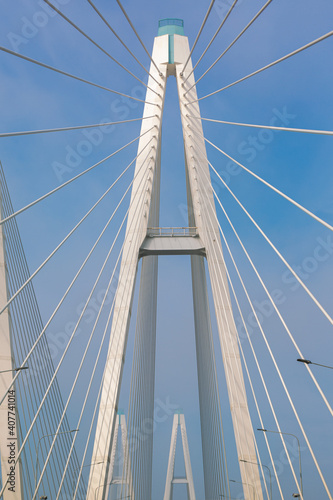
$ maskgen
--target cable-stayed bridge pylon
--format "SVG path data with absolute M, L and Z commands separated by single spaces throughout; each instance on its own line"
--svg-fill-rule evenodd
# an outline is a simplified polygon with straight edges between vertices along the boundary
M 150 152 L 147 167 L 141 158 L 137 160 L 117 291 L 109 346 L 103 382 L 92 461 L 97 464 L 91 468 L 87 496 L 88 500 L 105 499 L 108 492 L 107 481 L 110 455 L 112 446 L 123 367 L 139 259 L 143 258 L 138 310 L 140 329 L 149 331 L 153 340 L 156 334 L 157 255 L 191 255 L 194 313 L 197 344 L 211 331 L 210 318 L 204 260 L 206 258 L 214 302 L 238 455 L 246 500 L 250 499 L 253 492 L 246 484 L 255 485 L 257 500 L 263 500 L 258 468 L 246 462 L 256 463 L 256 457 L 253 432 L 247 401 L 237 340 L 237 335 L 231 305 L 208 165 L 198 103 L 188 41 L 183 31 L 182 21 L 170 20 L 165 23 L 160 23 L 159 34 L 155 39 L 143 117 L 154 117 L 143 120 L 138 152 L 145 148 Z M 162 135 L 161 131 L 167 78 L 172 75 L 176 77 L 178 90 L 184 143 L 189 225 L 183 234 L 167 233 L 158 227 L 159 215 L 160 165 Z M 203 432 L 204 464 L 208 459 L 209 451 L 204 447 L 205 437 Z M 141 357 L 153 347 L 147 343 L 142 349 Z M 151 403 L 147 414 L 153 419 L 153 408 Z M 154 363 L 148 376 L 154 378 Z M 204 390 L 202 390 L 200 405 L 204 405 Z M 184 80 L 190 92 L 185 96 Z M 201 353 L 200 348 L 197 356 L 199 366 Z
M 75 8 L 43 0 L 31 21 L 40 25 L 49 16 L 46 29 L 36 31 L 33 43 L 11 32 L 0 51 L 2 80 L 6 85 L 2 103 L 1 152 L 13 198 L 13 208 L 0 162 L 0 487 L 0 500 L 36 500 L 41 497 L 56 500 L 156 500 L 163 497 L 168 451 L 164 422 L 184 405 L 194 474 L 167 474 L 167 496 L 173 498 L 191 484 L 186 496 L 209 500 L 232 498 L 242 489 L 242 499 L 325 497 L 332 500 L 329 454 L 333 411 L 330 385 L 333 313 L 328 288 L 333 256 L 329 159 L 333 134 L 328 107 L 321 107 L 315 120 L 317 84 L 323 82 L 328 66 L 316 62 L 329 59 L 333 31 L 326 32 L 332 9 L 328 4 L 319 9 L 306 0 L 305 31 L 293 29 L 299 25 L 298 10 L 267 0 L 254 15 L 251 2 L 240 9 L 237 0 L 218 10 L 216 0 L 208 0 L 208 9 L 190 49 L 181 19 L 162 19 L 152 53 L 148 51 L 134 24 L 148 25 L 147 17 L 166 7 L 148 0 L 137 7 L 133 24 L 119 0 L 104 14 L 92 0 L 80 4 L 80 14 L 87 22 L 87 31 L 74 17 Z M 176 216 L 170 201 L 178 197 L 184 150 L 187 205 L 178 205 L 177 215 L 186 213 L 186 227 L 162 227 L 161 221 Z M 4 36 L 21 8 L 24 22 L 31 23 L 19 1 L 14 10 L 9 2 L 2 20 Z M 138 46 L 128 47 L 128 25 L 112 28 L 119 6 Z M 70 63 L 88 55 L 88 46 L 100 54 L 79 68 Z M 143 48 L 151 61 L 150 70 L 133 53 Z M 169 76 L 175 78 L 178 97 L 171 102 Z M 276 20 L 278 11 L 286 24 L 284 43 Z M 186 2 L 175 1 L 180 16 L 189 14 Z M 192 55 L 204 42 L 205 48 L 192 68 Z M 328 86 L 321 85 L 320 99 L 330 101 Z M 191 284 L 187 282 L 185 263 L 191 263 Z M 198 0 L 191 5 L 197 14 L 204 4 Z M 168 294 L 177 305 L 174 312 L 165 299 Z M 197 72 L 204 56 L 210 67 Z M 130 334 L 137 304 L 135 337 Z M 257 50 L 270 33 L 266 50 Z M 99 79 L 98 67 L 111 86 Z M 119 404 L 126 409 L 126 415 L 119 415 Z M 187 310 L 192 288 L 193 307 Z M 100 121 L 110 106 L 111 116 Z M 74 59 L 60 60 L 64 52 Z M 221 18 L 215 34 L 216 14 Z M 241 74 L 249 62 L 249 74 Z

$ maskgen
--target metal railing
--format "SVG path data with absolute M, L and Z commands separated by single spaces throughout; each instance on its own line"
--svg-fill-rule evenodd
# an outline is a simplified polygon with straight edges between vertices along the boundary
M 174 18 L 167 18 L 165 19 L 159 20 L 158 26 L 160 27 L 170 25 L 174 25 L 182 27 L 184 26 L 184 23 L 182 19 Z
M 147 231 L 147 236 L 152 237 L 169 237 L 190 236 L 192 237 L 197 236 L 197 228 L 195 227 L 154 227 L 152 228 L 148 228 Z

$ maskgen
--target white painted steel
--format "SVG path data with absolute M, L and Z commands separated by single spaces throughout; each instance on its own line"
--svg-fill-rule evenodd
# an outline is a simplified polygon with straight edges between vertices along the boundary
M 1 462 L 2 484 L 5 484 L 8 478 L 8 474 L 12 474 L 12 481 L 9 481 L 3 494 L 3 500 L 22 500 L 20 460 L 14 468 L 12 458 L 16 459 L 19 448 L 18 430 L 18 412 L 15 404 L 15 411 L 10 413 L 11 409 L 12 394 L 8 394 L 0 406 L 0 448 Z M 0 315 L 0 344 L 1 348 L 0 355 L 0 394 L 5 394 L 12 381 L 13 375 L 13 356 L 10 326 L 10 314 L 8 308 Z M 6 303 L 8 299 L 6 277 L 6 269 L 4 241 L 4 231 L 2 226 L 0 226 L 0 309 Z M 15 418 L 15 425 L 9 430 L 9 425 L 13 420 L 9 421 L 9 418 Z M 17 401 L 17 394 L 15 394 L 15 385 L 13 387 L 15 403 Z M 0 202 L 0 219 L 2 217 L 1 200 Z M 13 429 L 13 435 L 9 434 Z
M 158 204 L 153 199 L 153 186 L 159 179 L 158 163 L 161 140 L 161 124 L 167 75 L 175 75 L 177 80 L 184 140 L 189 214 L 189 226 L 195 227 L 197 236 L 189 238 L 200 241 L 200 248 L 205 249 L 213 295 L 236 442 L 238 458 L 246 461 L 240 463 L 242 482 L 255 487 L 257 500 L 263 500 L 258 467 L 245 462 L 256 462 L 254 435 L 248 408 L 234 320 L 230 304 L 228 285 L 222 254 L 220 235 L 214 212 L 214 199 L 210 178 L 194 78 L 190 59 L 182 78 L 181 73 L 190 52 L 187 37 L 173 34 L 174 48 L 174 64 L 169 63 L 169 35 L 164 35 L 154 39 L 153 58 L 163 78 L 152 64 L 150 70 L 152 74 L 162 84 L 160 89 L 151 77 L 149 85 L 160 92 L 160 97 L 148 90 L 143 118 L 156 113 L 155 117 L 143 121 L 141 133 L 156 125 L 156 139 L 148 176 L 151 187 L 145 194 L 143 209 L 135 197 L 143 176 L 147 176 L 145 172 L 140 173 L 133 185 L 132 197 L 133 203 L 130 209 L 116 299 L 104 379 L 92 460 L 96 464 L 90 471 L 87 500 L 104 500 L 108 489 L 103 486 L 107 481 L 117 408 L 136 276 L 140 251 L 144 250 L 148 239 L 152 241 L 164 238 L 164 243 L 159 242 L 161 253 L 176 249 L 171 247 L 189 237 L 168 237 L 174 240 L 172 244 L 167 242 L 168 236 L 150 237 L 148 228 L 158 224 Z M 144 264 L 143 283 L 151 283 L 152 289 L 149 295 L 143 293 L 138 306 L 146 309 L 147 325 L 156 312 L 156 287 L 152 285 L 156 279 L 157 267 Z M 195 288 L 206 287 L 203 273 L 193 281 Z M 254 489 L 244 485 L 244 500 L 251 500 Z M 140 138 L 139 150 L 150 140 L 154 131 Z M 186 78 L 192 88 L 185 98 L 182 83 Z M 203 308 L 202 313 L 209 318 L 208 302 L 200 307 L 195 299 L 195 306 Z M 174 451 L 171 446 L 169 459 L 174 460 Z M 138 159 L 136 166 L 136 174 L 142 164 Z M 158 257 L 144 257 L 147 262 Z M 192 269 L 194 273 L 199 270 L 194 263 Z M 182 443 L 187 450 L 187 439 Z M 149 101 L 159 105 L 153 107 Z M 191 494 L 194 499 L 194 488 Z M 167 480 L 171 484 L 169 474 Z M 159 253 L 156 246 L 155 254 Z
M 164 500 L 172 500 L 173 496 L 173 484 L 187 484 L 188 500 L 195 500 L 195 494 L 192 470 L 191 465 L 189 449 L 184 414 L 175 414 L 174 416 L 171 437 L 170 448 L 167 472 Z M 178 427 L 180 427 L 182 441 L 185 470 L 185 477 L 174 477 L 175 459 Z
M 137 430 L 145 429 L 148 422 L 154 422 L 155 360 L 156 340 L 157 290 L 158 266 L 158 256 L 150 255 L 142 258 L 142 262 L 137 315 L 134 353 L 133 357 L 136 361 L 136 365 L 132 369 L 131 394 L 129 409 L 129 417 L 131 416 L 130 438 L 136 444 L 131 449 L 131 460 L 133 465 L 134 487 L 135 500 L 146 500 L 151 498 L 152 489 L 153 439 L 153 432 L 147 432 L 144 439 L 137 439 Z M 156 160 L 154 180 L 152 185 L 150 210 L 147 227 L 158 226 L 159 222 L 160 192 L 161 148 L 161 141 L 159 141 Z
M 121 266 L 115 301 L 115 306 L 103 385 L 92 459 L 92 463 L 103 462 L 100 464 L 92 466 L 89 479 L 87 498 L 91 500 L 100 500 L 105 498 L 106 486 L 99 488 L 95 497 L 95 492 L 98 487 L 105 484 L 108 476 L 109 460 L 111 450 L 125 353 L 139 256 L 139 249 L 147 233 L 148 221 L 152 197 L 152 188 L 154 180 L 156 162 L 158 158 L 158 148 L 165 93 L 166 78 L 168 59 L 168 35 L 155 38 L 153 53 L 153 58 L 158 66 L 159 72 L 152 63 L 150 72 L 155 79 L 161 83 L 161 88 L 150 76 L 149 86 L 160 93 L 160 97 L 147 88 L 147 101 L 144 108 L 143 117 L 155 116 L 142 121 L 141 134 L 152 127 L 156 126 L 156 132 L 151 132 L 141 137 L 138 147 L 140 151 L 154 135 L 156 136 L 151 158 L 149 175 L 151 186 L 145 193 L 145 202 L 142 207 L 140 200 L 141 196 L 136 196 L 143 176 L 148 177 L 145 169 L 140 170 L 142 161 L 139 157 L 136 163 L 135 174 L 138 174 L 133 185 L 131 201 Z
M 222 249 L 219 231 L 212 209 L 214 201 L 211 183 L 207 181 L 210 177 L 201 120 L 190 118 L 188 113 L 200 119 L 200 110 L 198 104 L 194 76 L 191 72 L 193 64 L 189 63 L 181 78 L 182 65 L 189 53 L 188 38 L 174 34 L 174 55 L 176 66 L 176 74 L 180 104 L 188 179 L 188 186 L 191 193 L 189 211 L 193 218 L 190 223 L 198 228 L 198 233 L 205 247 L 219 333 L 222 354 L 228 390 L 231 411 L 239 460 L 256 461 L 253 430 L 248 408 L 239 350 L 237 342 L 237 334 L 230 303 L 228 284 L 222 254 Z M 263 500 L 258 467 L 249 466 L 244 462 L 240 462 L 240 468 L 243 483 L 255 484 L 257 500 Z M 182 82 L 186 79 L 192 88 L 185 98 Z M 250 487 L 244 486 L 245 499 L 250 500 L 253 493 Z
M 124 414 L 119 414 L 116 419 L 113 443 L 112 447 L 110 464 L 107 483 L 107 489 L 109 490 L 112 484 L 123 485 L 119 492 L 122 490 L 124 497 L 133 499 L 133 485 L 132 474 L 129 451 L 128 435 L 127 432 L 126 419 Z M 117 455 L 117 447 L 119 435 L 119 429 L 121 434 L 121 447 L 123 456 L 123 460 L 119 460 L 123 465 L 123 470 L 127 471 L 125 476 L 123 471 L 120 476 L 115 476 L 115 466 Z
M 186 480 L 187 480 L 188 496 L 189 500 L 195 500 L 195 494 L 193 478 L 192 470 L 191 466 L 189 448 L 188 444 L 186 428 L 185 423 L 185 418 L 183 414 L 179 414 L 179 420 L 181 432 L 183 448 L 185 466 Z
M 205 498 L 210 499 L 219 498 L 220 494 L 226 497 L 229 489 L 226 458 L 223 453 L 224 447 L 222 421 L 220 410 L 213 339 L 209 306 L 204 258 L 200 256 L 192 256 L 191 260 L 193 295 L 193 305 L 195 325 L 196 350 L 201 429 Z
M 140 255 L 144 256 L 147 255 L 190 255 L 194 254 L 199 255 L 205 255 L 205 251 L 204 246 L 199 237 L 178 236 L 166 237 L 168 236 L 152 237 L 148 236 L 144 241 L 140 249 Z

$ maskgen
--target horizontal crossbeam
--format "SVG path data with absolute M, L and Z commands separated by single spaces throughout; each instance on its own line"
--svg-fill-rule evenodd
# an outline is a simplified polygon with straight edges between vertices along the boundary
M 140 248 L 139 254 L 139 258 L 150 255 L 196 255 L 205 256 L 206 252 L 203 244 L 199 236 L 185 236 L 182 234 L 174 234 L 171 236 L 152 236 L 148 234 Z

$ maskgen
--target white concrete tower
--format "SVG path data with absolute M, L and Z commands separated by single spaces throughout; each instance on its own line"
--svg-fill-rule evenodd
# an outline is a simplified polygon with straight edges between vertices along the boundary
M 155 37 L 152 58 L 158 68 L 151 64 L 149 81 L 143 117 L 155 116 L 142 121 L 141 134 L 153 127 L 152 131 L 141 137 L 137 151 L 147 148 L 136 162 L 135 175 L 131 199 L 115 305 L 92 459 L 92 463 L 99 463 L 91 468 L 87 496 L 89 500 L 105 500 L 107 492 L 107 482 L 127 338 L 131 314 L 135 283 L 139 259 L 143 258 L 139 304 L 142 328 L 150 329 L 155 336 L 156 321 L 157 255 L 191 255 L 193 291 L 196 336 L 202 336 L 211 328 L 204 261 L 206 257 L 213 297 L 239 461 L 257 462 L 255 451 L 253 430 L 249 413 L 237 340 L 236 329 L 233 317 L 218 226 L 198 103 L 186 104 L 197 99 L 194 75 L 189 76 L 184 89 L 194 86 L 185 99 L 183 83 L 192 70 L 191 60 L 183 69 L 190 54 L 188 39 L 184 36 L 182 20 L 168 20 L 160 23 L 159 36 Z M 184 142 L 189 220 L 189 228 L 177 237 L 177 232 L 158 230 L 160 161 L 161 128 L 166 82 L 169 75 L 175 76 L 177 81 Z M 254 485 L 257 500 L 263 500 L 258 469 L 256 465 L 240 462 L 240 466 L 245 500 L 252 500 Z
M 2 484 L 9 480 L 3 495 L 3 500 L 22 500 L 23 496 L 21 485 L 21 474 L 20 459 L 14 468 L 14 464 L 19 450 L 18 427 L 17 396 L 15 386 L 13 386 L 0 406 L 0 446 L 1 466 Z M 0 397 L 5 394 L 15 374 L 11 335 L 10 322 L 10 313 L 8 307 L 0 316 Z M 6 304 L 8 299 L 7 288 L 7 272 L 5 254 L 5 232 L 2 225 L 0 228 L 0 309 Z M 2 197 L 0 193 L 0 217 L 2 220 Z
M 172 500 L 173 496 L 173 487 L 177 484 L 186 484 L 187 488 L 188 500 L 196 500 L 190 457 L 187 435 L 185 423 L 185 418 L 183 414 L 175 414 L 174 417 L 171 438 L 169 457 L 167 472 L 164 500 Z M 178 428 L 180 427 L 184 461 L 185 467 L 185 477 L 175 477 L 175 461 L 177 438 Z
M 129 451 L 129 447 L 125 414 L 119 412 L 115 426 L 113 444 L 111 453 L 108 480 L 108 489 L 111 489 L 112 485 L 117 485 L 117 492 L 116 497 L 133 498 L 133 490 L 131 469 Z M 118 442 L 120 436 L 121 442 L 121 446 L 118 450 Z M 116 474 L 117 465 L 118 467 L 118 477 Z

